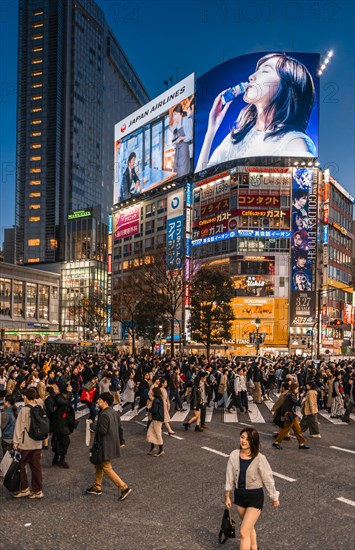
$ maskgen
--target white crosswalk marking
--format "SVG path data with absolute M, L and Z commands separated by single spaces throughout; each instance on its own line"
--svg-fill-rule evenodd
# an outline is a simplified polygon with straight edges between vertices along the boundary
M 238 419 L 237 412 L 233 412 L 227 413 L 229 412 L 224 412 L 224 422 L 227 423 L 237 423 L 238 421 Z
M 250 421 L 253 423 L 265 423 L 265 421 L 259 409 L 256 404 L 249 402 L 248 406 L 249 408 L 249 413 Z
M 211 407 L 206 407 L 206 423 L 209 422 L 211 422 L 214 409 L 214 407 L 210 406 Z
M 187 411 L 179 411 L 174 414 L 171 419 L 171 422 L 183 422 L 187 417 L 189 415 L 190 409 L 185 410 Z
M 343 497 L 339 497 L 335 499 L 341 502 L 345 503 L 354 507 L 355 507 L 355 502 L 351 500 L 347 499 Z
M 331 418 L 331 414 L 325 411 L 319 411 L 319 413 L 318 414 L 330 421 L 333 424 L 343 425 L 347 425 L 347 424 L 342 422 L 341 419 L 335 418 Z
M 138 412 L 135 408 L 135 410 L 130 410 L 127 412 L 121 415 L 121 421 L 129 421 L 131 420 L 138 415 Z

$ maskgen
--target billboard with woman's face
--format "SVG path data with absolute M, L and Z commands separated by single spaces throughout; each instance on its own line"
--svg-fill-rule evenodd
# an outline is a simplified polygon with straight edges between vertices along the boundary
M 288 157 L 318 157 L 318 147 L 319 80 L 317 74 L 319 66 L 319 55 L 302 53 L 256 53 L 235 58 L 221 64 L 196 80 L 195 153 L 195 172 L 223 162 L 244 158 L 283 156 Z

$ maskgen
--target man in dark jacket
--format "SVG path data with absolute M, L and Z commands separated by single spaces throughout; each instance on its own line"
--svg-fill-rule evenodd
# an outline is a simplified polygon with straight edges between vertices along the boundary
M 65 459 L 70 443 L 70 434 L 74 431 L 75 425 L 75 414 L 74 409 L 71 403 L 71 394 L 72 388 L 69 382 L 67 385 L 61 388 L 60 393 L 55 396 L 54 400 L 56 408 L 50 416 L 50 427 L 52 435 L 51 443 L 54 456 L 52 464 L 67 469 L 69 466 Z
M 108 392 L 103 392 L 98 399 L 98 404 L 100 408 L 96 429 L 95 438 L 98 438 L 102 450 L 103 462 L 95 466 L 96 472 L 95 484 L 86 490 L 86 493 L 98 495 L 102 494 L 102 480 L 105 473 L 113 483 L 120 489 L 121 493 L 119 500 L 124 500 L 133 491 L 128 486 L 117 474 L 112 467 L 111 460 L 120 456 L 120 446 L 124 444 L 123 436 L 123 432 L 121 424 L 120 413 L 112 409 L 114 397 Z

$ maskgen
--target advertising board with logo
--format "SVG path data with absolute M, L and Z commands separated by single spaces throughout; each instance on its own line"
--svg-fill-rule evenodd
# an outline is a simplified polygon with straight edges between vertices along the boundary
M 247 276 L 237 276 L 233 277 L 233 284 L 236 296 L 274 296 L 274 277 L 267 275 L 249 275 Z
M 197 79 L 196 84 L 196 94 L 198 101 L 195 123 L 195 172 L 199 172 L 211 166 L 241 158 L 268 157 L 317 157 L 318 145 L 319 77 L 319 55 L 311 53 L 255 53 L 233 58 L 219 65 Z M 272 107 L 271 129 L 267 132 L 259 129 L 263 123 L 257 108 L 261 100 Z M 264 184 L 264 177 L 252 178 L 258 186 Z
M 193 171 L 194 124 L 195 82 L 193 73 L 115 125 L 115 149 L 114 166 L 115 170 L 114 193 L 114 204 L 121 202 L 140 195 L 175 178 L 183 176 Z
M 233 299 L 233 310 L 234 314 L 237 319 L 257 318 L 264 319 L 273 319 L 274 315 L 274 300 L 270 298 L 249 297 L 247 298 L 237 298 Z
M 167 270 L 172 271 L 182 268 L 184 251 L 185 222 L 184 211 L 184 188 L 169 194 L 167 200 L 167 228 L 166 251 L 166 260 Z
M 139 234 L 140 230 L 140 216 L 141 208 L 138 206 L 133 206 L 135 207 L 128 208 L 115 213 L 113 222 L 114 238 L 115 241 L 120 239 L 134 235 Z

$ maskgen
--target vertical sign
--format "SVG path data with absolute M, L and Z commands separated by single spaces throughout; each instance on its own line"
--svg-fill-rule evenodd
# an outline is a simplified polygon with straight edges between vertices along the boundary
M 184 252 L 184 189 L 181 189 L 168 195 L 167 214 L 167 237 L 166 260 L 167 270 L 171 271 L 182 268 L 182 264 Z
M 112 282 L 112 237 L 113 223 L 113 219 L 112 215 L 108 215 L 108 265 L 107 270 L 108 274 L 107 281 L 107 293 L 108 297 L 107 304 L 107 334 L 111 334 L 111 304 Z
M 293 170 L 292 189 L 292 239 L 291 262 L 291 273 L 290 322 L 290 327 L 312 327 L 316 319 L 316 278 L 317 256 L 317 244 L 318 194 L 317 183 L 318 172 L 308 168 L 298 168 Z
M 186 226 L 185 255 L 186 259 L 185 272 L 185 279 L 184 306 L 185 310 L 184 321 L 184 326 L 185 340 L 190 342 L 191 338 L 190 320 L 191 316 L 191 295 L 190 290 L 191 282 L 190 284 L 191 274 L 191 251 L 192 229 L 192 183 L 188 182 L 186 186 Z

